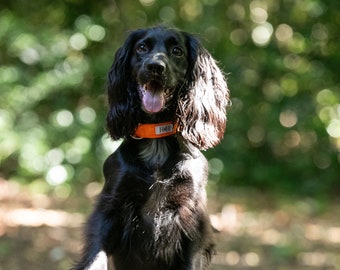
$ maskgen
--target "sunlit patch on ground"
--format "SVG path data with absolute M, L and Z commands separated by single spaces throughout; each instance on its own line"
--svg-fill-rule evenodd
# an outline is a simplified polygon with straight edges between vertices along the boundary
M 38 227 L 42 226 L 55 227 L 64 226 L 73 228 L 76 227 L 80 227 L 84 219 L 83 215 L 76 213 L 71 214 L 64 211 L 56 210 L 39 209 L 23 208 L 18 209 L 14 209 L 6 211 L 1 211 L 2 221 L 3 224 L 10 227 L 22 226 L 31 227 Z
M 316 215 L 313 211 L 313 202 L 302 201 L 291 201 L 278 209 L 272 205 L 268 205 L 261 209 L 253 205 L 228 203 L 221 206 L 221 210 L 210 215 L 212 224 L 219 232 L 217 236 L 217 254 L 214 258 L 214 269 L 340 269 L 340 233 L 339 218 L 334 215 L 338 211 L 336 207 L 329 206 L 330 210 Z M 248 201 L 245 196 L 244 201 Z

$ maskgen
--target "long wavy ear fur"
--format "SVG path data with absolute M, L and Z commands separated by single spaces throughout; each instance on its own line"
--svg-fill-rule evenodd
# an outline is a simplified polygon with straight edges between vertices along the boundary
M 116 53 L 115 58 L 107 77 L 107 90 L 109 109 L 106 120 L 107 129 L 110 135 L 114 140 L 132 135 L 138 124 L 140 101 L 137 91 L 133 91 L 132 88 L 136 87 L 135 82 L 131 80 L 132 76 L 130 63 L 131 55 L 133 51 L 135 42 L 145 33 L 145 30 L 136 30 L 129 35 L 124 44 Z
M 212 57 L 196 38 L 186 33 L 183 34 L 186 36 L 189 56 L 188 60 L 190 64 L 187 74 L 187 86 L 182 88 L 180 95 L 178 112 L 181 132 L 184 139 L 189 141 L 200 149 L 205 150 L 213 147 L 220 142 L 223 137 L 226 124 L 226 107 L 229 102 L 229 92 L 226 81 L 221 71 Z

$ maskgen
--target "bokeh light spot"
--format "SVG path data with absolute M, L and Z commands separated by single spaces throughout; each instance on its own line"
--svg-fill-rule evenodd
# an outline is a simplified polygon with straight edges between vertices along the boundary
M 109 138 L 107 134 L 104 134 L 101 139 L 101 148 L 108 154 L 110 154 L 117 150 L 119 146 L 120 146 L 123 141 L 124 140 L 118 140 L 114 141 L 110 138 Z
M 212 174 L 216 175 L 220 174 L 223 170 L 224 169 L 224 165 L 222 160 L 217 158 L 213 158 L 209 160 L 209 172 Z
M 55 118 L 57 124 L 62 127 L 67 127 L 71 125 L 73 123 L 74 119 L 73 115 L 70 111 L 66 110 L 62 110 L 58 112 L 57 111 Z
M 17 68 L 15 67 L 9 67 L 4 66 L 0 67 L 0 83 L 11 83 L 17 81 L 19 77 L 19 72 Z
M 48 151 L 45 156 L 46 161 L 48 165 L 53 166 L 61 164 L 64 159 L 64 153 L 61 148 L 56 148 Z
M 230 251 L 226 254 L 225 259 L 227 264 L 230 265 L 237 265 L 240 261 L 240 254 L 238 252 L 234 251 Z
M 280 24 L 277 28 L 275 32 L 275 37 L 281 42 L 285 42 L 289 40 L 293 37 L 293 31 L 291 27 L 289 25 L 285 24 Z
M 89 124 L 93 122 L 96 118 L 96 113 L 94 109 L 90 107 L 84 107 L 79 110 L 79 117 L 82 122 L 86 124 Z
M 294 130 L 292 130 L 285 133 L 284 138 L 284 145 L 288 147 L 289 148 L 294 148 L 298 146 L 300 144 L 301 138 L 300 134 L 296 131 Z
M 176 17 L 176 13 L 174 9 L 173 8 L 168 6 L 163 6 L 165 7 L 162 7 L 159 13 L 159 15 L 160 19 L 164 22 L 169 22 L 173 21 Z
M 70 44 L 72 48 L 79 51 L 85 49 L 88 43 L 87 39 L 84 34 L 78 33 L 74 33 L 70 38 Z
M 67 171 L 65 167 L 61 165 L 56 165 L 58 166 L 54 166 L 49 169 L 46 176 L 46 180 L 50 185 L 55 186 L 59 185 L 63 183 L 67 180 L 68 175 Z
M 316 99 L 319 104 L 325 106 L 329 105 L 333 105 L 337 103 L 339 99 L 335 94 L 334 92 L 329 89 L 323 89 L 317 94 Z
M 91 142 L 88 137 L 78 136 L 74 141 L 74 147 L 80 151 L 82 153 L 86 153 L 90 150 L 91 146 Z
M 67 199 L 70 195 L 72 191 L 72 189 L 70 185 L 65 183 L 61 184 L 63 185 L 59 185 L 54 188 L 54 192 L 56 196 L 60 199 Z
M 340 138 L 340 119 L 335 119 L 331 120 L 331 121 L 327 127 L 327 131 L 330 136 L 334 138 Z
M 255 44 L 259 46 L 265 46 L 269 43 L 273 32 L 273 28 L 271 24 L 269 23 L 265 23 L 263 24 L 258 26 L 253 29 L 252 34 L 252 39 Z
M 296 125 L 298 120 L 297 114 L 293 111 L 291 110 L 281 111 L 279 118 L 281 125 L 287 128 L 290 128 Z
M 32 48 L 25 48 L 20 55 L 20 60 L 26 64 L 31 65 L 35 64 L 36 63 L 40 60 L 40 56 L 38 51 L 36 49 Z
M 89 27 L 88 31 L 88 35 L 89 39 L 93 40 L 98 42 L 103 40 L 106 34 L 105 28 L 99 25 L 93 25 Z
M 281 90 L 284 95 L 290 97 L 292 97 L 296 95 L 298 91 L 298 84 L 295 78 L 292 76 L 288 74 L 287 75 L 281 78 Z
M 227 16 L 230 18 L 228 19 L 237 20 L 241 20 L 245 18 L 246 13 L 244 8 L 241 4 L 237 3 L 232 4 L 234 5 L 229 6 L 228 10 L 227 11 Z
M 263 127 L 259 126 L 253 126 L 248 130 L 247 135 L 250 142 L 256 145 L 262 143 L 265 137 L 265 129 Z
M 145 6 L 152 6 L 155 2 L 155 0 L 139 0 L 142 5 Z
M 266 10 L 264 8 L 260 7 L 253 7 L 255 8 L 251 9 L 251 18 L 253 22 L 261 24 L 266 22 L 267 18 L 268 18 L 268 14 Z
M 245 253 L 244 259 L 247 265 L 252 266 L 250 267 L 255 267 L 259 265 L 260 263 L 260 258 L 258 254 L 254 252 L 250 252 L 246 254 Z
M 248 39 L 248 35 L 246 31 L 242 29 L 235 29 L 237 30 L 233 30 L 230 34 L 230 39 L 232 43 L 238 46 L 240 46 L 246 43 L 247 39 Z

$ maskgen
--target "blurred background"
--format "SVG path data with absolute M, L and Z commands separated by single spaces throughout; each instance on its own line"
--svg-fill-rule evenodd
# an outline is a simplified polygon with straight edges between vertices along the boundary
M 340 269 L 340 83 L 339 74 L 340 52 L 340 2 L 329 0 L 147 0 L 96 1 L 80 0 L 35 1 L 12 0 L 0 2 L 0 263 L 0 269 L 67 269 L 80 250 L 82 225 L 91 209 L 91 205 L 103 182 L 102 169 L 103 160 L 117 147 L 117 142 L 110 141 L 104 129 L 106 111 L 105 88 L 106 74 L 113 60 L 115 52 L 122 44 L 129 30 L 163 23 L 197 34 L 228 76 L 233 105 L 228 111 L 229 120 L 224 140 L 218 147 L 205 153 L 210 165 L 208 192 L 212 225 L 217 229 L 217 252 L 211 269 Z

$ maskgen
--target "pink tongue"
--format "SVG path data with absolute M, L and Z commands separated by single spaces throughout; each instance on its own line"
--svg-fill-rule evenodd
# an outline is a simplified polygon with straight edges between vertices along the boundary
M 151 91 L 146 90 L 143 96 L 143 103 L 144 107 L 148 112 L 155 113 L 159 112 L 163 107 L 164 103 L 164 101 L 161 91 L 160 93 L 156 93 Z

